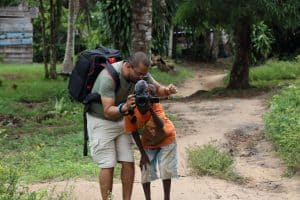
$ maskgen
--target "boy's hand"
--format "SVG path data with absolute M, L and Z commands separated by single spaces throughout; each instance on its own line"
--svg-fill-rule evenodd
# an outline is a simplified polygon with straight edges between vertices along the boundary
M 140 161 L 140 167 L 142 171 L 143 167 L 146 169 L 147 169 L 147 164 L 151 164 L 150 163 L 149 159 L 146 153 L 142 153 Z

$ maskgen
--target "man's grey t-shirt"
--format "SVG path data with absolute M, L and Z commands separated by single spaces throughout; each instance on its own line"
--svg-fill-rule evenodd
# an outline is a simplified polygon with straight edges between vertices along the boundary
M 120 84 L 119 88 L 115 94 L 115 82 L 110 75 L 106 69 L 102 70 L 100 74 L 98 76 L 94 84 L 92 91 L 92 93 L 99 93 L 101 96 L 106 97 L 112 98 L 115 100 L 115 104 L 116 106 L 123 102 L 126 102 L 127 98 L 127 96 L 134 93 L 134 89 L 135 83 L 128 82 L 124 77 L 123 75 L 122 68 L 124 61 L 122 61 L 112 64 L 112 65 L 117 72 L 118 72 L 120 80 Z M 100 118 L 105 119 L 104 114 L 103 108 L 102 104 L 96 103 L 92 103 L 90 109 L 89 113 L 94 116 Z M 148 82 L 152 83 L 153 81 L 152 77 L 149 74 Z M 119 119 L 123 118 L 121 117 L 121 115 Z

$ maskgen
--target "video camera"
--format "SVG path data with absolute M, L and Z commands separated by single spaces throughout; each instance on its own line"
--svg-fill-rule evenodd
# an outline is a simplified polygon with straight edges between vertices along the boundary
M 156 96 L 146 95 L 136 95 L 135 97 L 135 101 L 136 105 L 142 106 L 146 105 L 150 103 L 151 104 L 155 103 L 159 103 L 160 98 Z

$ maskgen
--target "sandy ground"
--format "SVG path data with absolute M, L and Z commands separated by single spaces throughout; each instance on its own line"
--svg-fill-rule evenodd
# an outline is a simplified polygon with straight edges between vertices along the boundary
M 171 199 L 177 200 L 186 199 L 190 200 L 207 199 L 225 199 L 232 200 L 236 199 L 255 200 L 300 200 L 300 175 L 296 175 L 292 178 L 286 178 L 282 176 L 286 168 L 276 155 L 271 144 L 263 135 L 263 126 L 262 115 L 266 109 L 265 105 L 266 95 L 260 95 L 247 98 L 217 98 L 206 100 L 197 99 L 181 101 L 168 101 L 163 103 L 166 110 L 178 119 L 177 126 L 177 138 L 179 157 L 179 170 L 180 178 L 173 181 L 172 186 Z M 186 149 L 194 145 L 201 145 L 210 143 L 211 141 L 217 142 L 232 153 L 235 159 L 235 171 L 247 181 L 243 184 L 239 184 L 211 177 L 195 177 L 190 174 L 186 158 Z M 205 64 L 200 64 L 192 66 L 195 71 L 195 76 L 179 86 L 179 92 L 177 96 L 184 97 L 188 96 L 200 90 L 208 90 L 223 84 L 224 71 L 222 68 L 205 66 Z M 99 187 L 97 182 L 82 180 L 67 181 L 36 184 L 30 186 L 30 190 L 47 189 L 55 187 L 55 191 L 63 191 L 67 188 L 73 188 L 73 195 L 72 199 L 85 200 L 96 200 L 100 199 Z M 140 177 L 139 168 L 136 166 L 136 174 L 133 194 L 131 199 L 136 200 L 144 199 L 142 188 L 140 182 Z M 152 182 L 152 198 L 155 200 L 163 199 L 162 186 L 161 181 Z M 122 188 L 120 181 L 116 180 L 113 189 L 113 199 L 121 199 L 121 192 Z

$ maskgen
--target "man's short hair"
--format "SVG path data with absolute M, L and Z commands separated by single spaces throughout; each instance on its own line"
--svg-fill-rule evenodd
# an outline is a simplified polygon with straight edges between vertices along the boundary
M 146 54 L 140 51 L 139 51 L 137 52 L 136 52 L 129 57 L 128 62 L 130 64 L 135 68 L 141 64 L 145 65 L 143 66 L 149 67 L 151 63 L 150 64 L 150 60 Z

